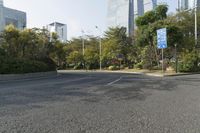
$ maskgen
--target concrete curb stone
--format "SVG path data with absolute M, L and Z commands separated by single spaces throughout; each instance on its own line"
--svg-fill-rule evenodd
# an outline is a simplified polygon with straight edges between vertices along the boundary
M 138 72 L 122 71 L 115 71 L 101 70 L 103 71 L 97 70 L 60 70 L 57 72 L 64 73 L 62 72 L 76 73 L 83 72 L 83 73 L 87 72 L 91 72 L 91 73 L 95 72 L 99 72 L 114 73 L 124 73 L 137 74 L 150 76 L 159 77 L 165 77 L 180 76 L 189 75 L 200 74 L 200 73 L 179 73 L 175 74 L 177 73 L 168 74 L 164 73 L 165 74 L 159 73 L 154 73 L 142 72 Z

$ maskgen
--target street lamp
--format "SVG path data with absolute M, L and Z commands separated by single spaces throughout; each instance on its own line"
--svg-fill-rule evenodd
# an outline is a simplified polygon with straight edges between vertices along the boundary
M 101 32 L 102 34 L 101 29 L 100 30 L 98 26 L 95 26 L 95 28 L 99 30 L 100 33 L 99 38 L 99 48 L 100 46 L 99 52 L 100 56 L 99 54 L 100 64 L 100 72 L 102 69 L 102 45 L 101 34 Z
M 85 51 L 85 46 L 84 33 L 85 33 L 83 29 L 81 32 L 82 34 L 82 38 L 81 36 L 82 40 L 82 53 L 84 57 Z
M 194 0 L 195 4 L 195 8 L 194 6 L 195 10 L 195 46 L 199 45 L 198 44 L 198 35 L 197 31 L 198 33 L 197 20 L 197 2 L 198 1 Z
M 175 45 L 175 63 L 176 69 L 176 73 L 178 73 L 178 64 L 177 51 L 177 42 Z
M 83 61 L 83 70 L 85 67 L 85 63 L 84 59 L 85 51 L 85 46 L 84 33 L 85 33 L 83 29 L 81 32 L 82 32 L 82 38 L 81 36 L 82 40 L 82 47 Z

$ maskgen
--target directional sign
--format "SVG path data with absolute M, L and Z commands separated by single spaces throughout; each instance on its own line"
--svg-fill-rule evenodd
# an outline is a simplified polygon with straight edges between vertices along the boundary
M 167 30 L 168 29 L 165 28 L 157 30 L 157 45 L 158 49 L 162 49 L 167 48 Z
M 123 60 L 123 55 L 122 54 L 118 54 L 117 56 L 118 60 Z

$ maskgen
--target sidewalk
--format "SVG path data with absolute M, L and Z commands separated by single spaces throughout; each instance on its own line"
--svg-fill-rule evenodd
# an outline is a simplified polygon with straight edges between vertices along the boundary
M 125 70 L 121 70 L 120 72 L 133 73 L 138 73 L 150 76 L 160 77 L 164 77 L 177 76 L 189 75 L 200 74 L 200 72 L 192 73 L 179 73 L 181 72 L 177 73 L 174 71 L 165 71 L 163 74 L 162 70 L 153 70 L 149 71 L 151 70 L 147 70 L 141 69 L 143 70 L 133 69 L 123 69 Z
M 117 70 L 113 71 L 109 70 L 101 70 L 103 71 L 97 70 L 60 70 L 57 72 L 67 72 L 71 73 L 69 72 L 76 73 L 83 73 L 87 72 L 96 73 L 94 72 L 103 73 L 101 72 L 110 73 L 128 73 L 145 75 L 149 76 L 162 77 L 179 76 L 187 75 L 200 74 L 200 73 L 176 73 L 173 71 L 165 71 L 164 73 L 160 70 L 147 70 L 141 69 L 143 70 L 133 69 L 124 69 L 122 70 Z

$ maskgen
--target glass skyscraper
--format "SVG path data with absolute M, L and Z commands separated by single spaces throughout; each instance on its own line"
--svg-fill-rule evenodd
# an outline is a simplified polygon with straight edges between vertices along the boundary
M 4 8 L 3 1 L 4 0 L 0 0 L 0 31 L 4 30 L 5 26 L 11 24 L 13 24 L 16 28 L 20 29 L 24 29 L 26 26 L 26 13 L 21 11 L 16 10 L 5 7 Z
M 122 26 L 127 27 L 129 26 L 128 22 L 129 18 L 129 0 L 108 0 L 108 13 L 107 15 L 108 27 L 118 26 Z
M 142 15 L 147 11 L 151 10 L 155 8 L 157 3 L 157 0 L 108 0 L 108 10 L 107 19 L 108 27 L 110 27 L 123 26 L 127 28 L 127 32 L 130 36 L 133 35 L 134 30 L 135 26 L 135 18 Z
M 178 9 L 180 10 L 184 10 L 191 9 L 195 7 L 195 5 L 200 6 L 200 0 L 178 0 Z
M 184 10 L 189 9 L 189 1 L 187 0 L 180 0 L 179 3 L 179 9 Z

